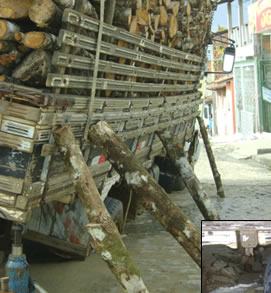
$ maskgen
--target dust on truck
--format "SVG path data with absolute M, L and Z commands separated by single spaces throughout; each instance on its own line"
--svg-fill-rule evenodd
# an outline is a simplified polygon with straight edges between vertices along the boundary
M 131 217 L 135 216 L 141 202 L 133 199 L 128 205 L 129 192 L 105 155 L 87 137 L 89 127 L 99 121 L 106 121 L 114 131 L 157 180 L 162 180 L 165 187 L 180 186 L 176 170 L 169 164 L 164 147 L 155 132 L 168 129 L 186 149 L 192 162 L 197 136 L 195 125 L 201 102 L 200 82 L 205 66 L 206 47 L 210 39 L 210 29 L 213 11 L 216 7 L 215 1 L 128 0 L 106 1 L 104 12 L 100 11 L 100 1 L 39 0 L 4 1 L 0 10 L 0 48 L 1 52 L 0 101 L 0 207 L 1 228 L 12 222 L 26 224 L 25 237 L 82 257 L 87 256 L 89 245 L 88 235 L 82 228 L 88 221 L 64 162 L 54 141 L 53 130 L 60 125 L 70 126 L 102 198 L 120 227 L 127 208 Z M 99 18 L 102 13 L 105 20 Z

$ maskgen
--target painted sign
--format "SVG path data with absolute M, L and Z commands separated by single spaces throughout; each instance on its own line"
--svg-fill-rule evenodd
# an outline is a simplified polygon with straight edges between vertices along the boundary
M 271 103 L 271 90 L 263 86 L 262 88 L 263 98 L 264 100 L 270 103 Z
M 253 4 L 248 7 L 249 25 L 249 31 L 251 34 L 256 33 L 261 33 L 268 30 L 271 30 L 271 0 L 259 0 L 259 1 Z

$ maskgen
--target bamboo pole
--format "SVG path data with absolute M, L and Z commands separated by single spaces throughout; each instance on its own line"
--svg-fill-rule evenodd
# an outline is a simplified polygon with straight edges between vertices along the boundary
M 199 123 L 200 129 L 204 143 L 209 161 L 213 175 L 217 190 L 217 194 L 221 197 L 224 198 L 225 196 L 220 174 L 218 171 L 214 156 L 208 137 L 208 134 L 205 127 L 203 119 L 199 116 L 197 116 L 197 119 Z
M 170 199 L 168 195 L 164 190 L 146 170 L 136 158 L 135 156 L 114 132 L 105 121 L 101 121 L 90 128 L 89 137 L 93 143 L 98 146 L 112 164 L 116 170 L 125 180 L 129 188 L 133 191 L 133 195 L 141 198 L 143 205 L 153 216 L 157 218 L 160 222 L 184 248 L 187 252 L 200 267 L 200 236 L 199 232 L 194 225 L 175 203 Z
M 122 286 L 123 292 L 132 293 L 149 293 L 143 282 L 138 271 L 134 265 L 130 256 L 130 255 L 123 242 L 116 226 L 112 220 L 106 208 L 96 187 L 95 183 L 85 162 L 81 151 L 73 135 L 70 127 L 65 126 L 55 130 L 54 137 L 57 145 L 64 160 L 79 197 L 85 210 L 89 220 L 89 224 L 86 226 L 91 238 L 90 242 L 92 246 L 108 265 L 114 275 Z
M 192 168 L 188 162 L 184 152 L 183 147 L 177 140 L 175 136 L 174 136 L 168 131 L 165 130 L 157 133 L 167 152 L 168 157 L 177 169 L 179 173 L 183 180 L 186 187 L 190 193 L 202 214 L 206 220 L 219 220 L 220 218 L 217 212 L 213 206 L 207 194 L 203 189 L 198 179 L 192 169 Z

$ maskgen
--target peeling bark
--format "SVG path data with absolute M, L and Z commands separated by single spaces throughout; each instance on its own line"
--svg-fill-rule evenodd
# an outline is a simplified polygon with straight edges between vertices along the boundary
M 198 179 L 194 173 L 191 166 L 190 166 L 184 153 L 183 146 L 179 144 L 175 136 L 174 136 L 168 131 L 160 131 L 158 135 L 164 146 L 167 152 L 168 157 L 177 169 L 179 173 L 183 180 L 186 187 L 192 196 L 199 209 L 206 220 L 219 220 L 220 218 L 217 212 L 213 206 L 207 194 L 203 189 Z
M 196 263 L 200 266 L 200 236 L 199 231 L 195 228 L 193 224 L 183 213 L 169 197 L 162 187 L 158 184 L 135 157 L 133 153 L 128 148 L 117 136 L 107 123 L 102 121 L 91 127 L 89 134 L 91 141 L 97 145 L 107 157 L 119 174 L 125 179 L 127 184 L 132 190 L 134 195 L 141 198 L 143 205 L 151 214 L 157 218 L 160 222 L 184 248 Z
M 202 136 L 205 146 L 207 154 L 211 168 L 215 182 L 217 189 L 217 194 L 221 197 L 225 197 L 224 191 L 222 183 L 220 174 L 218 171 L 215 160 L 210 143 L 209 141 L 207 132 L 203 121 L 201 117 L 198 116 L 197 119 L 199 123 Z
M 110 216 L 101 198 L 94 181 L 85 162 L 80 149 L 76 142 L 71 130 L 68 126 L 56 129 L 54 133 L 54 137 L 68 169 L 69 173 L 89 220 L 89 223 L 86 227 L 91 237 L 91 245 L 107 264 L 121 285 L 124 292 L 135 293 L 149 293 L 141 278 L 138 271 L 135 267 L 129 254 L 121 238 L 117 228 Z

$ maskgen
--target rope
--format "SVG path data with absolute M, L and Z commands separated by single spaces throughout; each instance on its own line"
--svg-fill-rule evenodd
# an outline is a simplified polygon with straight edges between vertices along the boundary
M 103 31 L 104 19 L 104 1 L 106 0 L 101 0 L 100 5 L 100 23 L 98 35 L 97 44 L 96 57 L 95 62 L 95 66 L 93 74 L 93 82 L 91 92 L 91 97 L 89 105 L 88 114 L 88 118 L 85 129 L 84 134 L 84 141 L 86 141 L 88 136 L 88 132 L 91 122 L 92 115 L 95 99 L 96 88 L 98 69 L 98 65 L 100 57 L 100 52 L 102 36 Z

